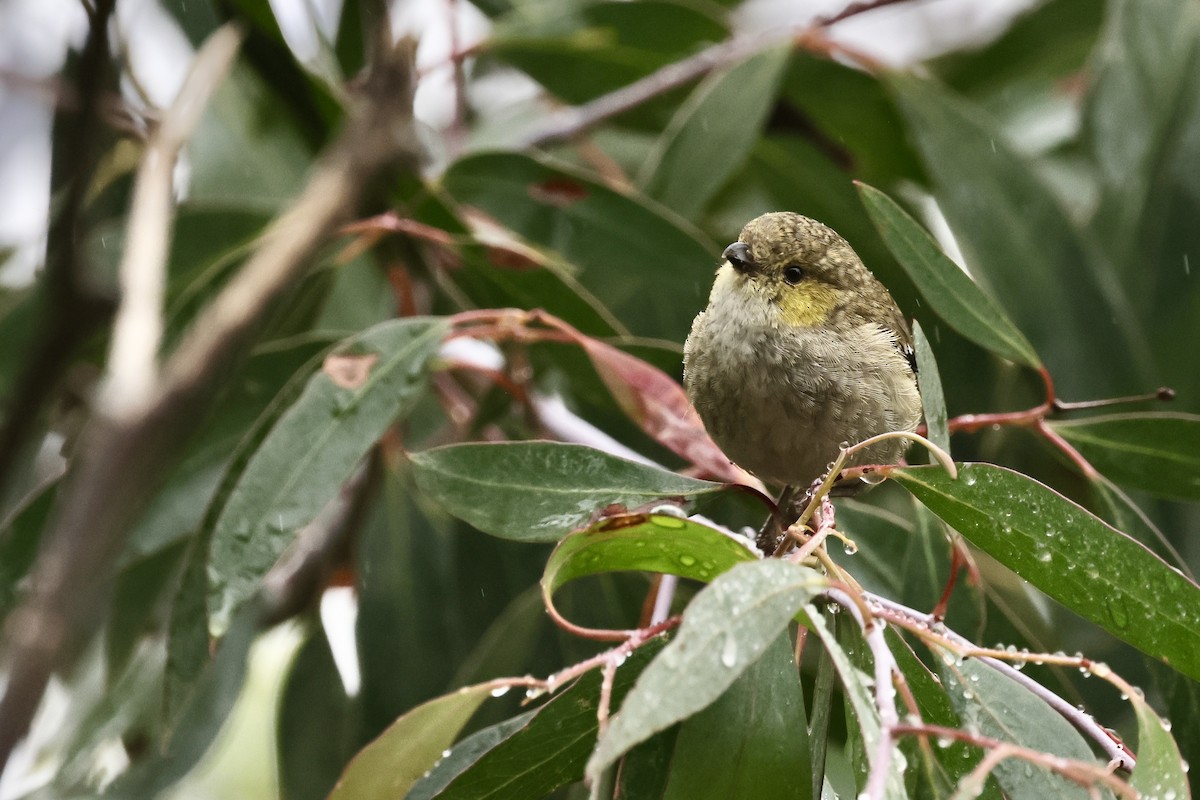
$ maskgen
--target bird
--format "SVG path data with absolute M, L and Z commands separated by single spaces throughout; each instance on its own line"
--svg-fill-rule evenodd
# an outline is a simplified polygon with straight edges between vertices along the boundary
M 751 220 L 722 254 L 706 308 L 696 316 L 684 348 L 684 387 L 711 438 L 733 462 L 765 481 L 789 487 L 807 487 L 827 473 L 842 448 L 889 431 L 916 431 L 922 416 L 912 335 L 906 319 L 885 286 L 871 273 L 847 241 L 828 226 L 794 212 L 772 212 Z M 857 452 L 847 465 L 899 463 L 909 442 L 891 438 Z

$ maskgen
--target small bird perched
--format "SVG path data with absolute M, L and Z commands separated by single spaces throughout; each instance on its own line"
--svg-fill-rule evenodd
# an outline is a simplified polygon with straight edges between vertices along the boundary
M 737 241 L 726 248 L 710 294 L 708 307 L 696 317 L 685 346 L 685 387 L 709 434 L 733 461 L 764 480 L 797 487 L 806 486 L 824 474 L 842 447 L 888 431 L 914 431 L 922 418 L 911 332 L 893 298 L 841 236 L 825 225 L 792 212 L 768 213 L 747 223 Z M 849 464 L 896 464 L 908 444 L 900 439 L 881 442 L 856 455 Z

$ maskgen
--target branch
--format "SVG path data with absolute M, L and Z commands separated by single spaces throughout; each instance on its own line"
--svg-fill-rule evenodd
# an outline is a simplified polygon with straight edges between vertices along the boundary
M 102 95 L 110 78 L 111 66 L 107 43 L 107 28 L 116 0 L 97 0 L 89 14 L 89 35 L 77 64 L 78 86 L 72 97 L 78 102 L 63 106 L 55 122 L 54 140 L 58 143 L 54 154 L 52 182 L 55 188 L 65 188 L 62 209 L 54 218 L 47 233 L 48 248 L 43 277 L 46 298 L 39 335 L 31 348 L 5 410 L 5 418 L 0 433 L 0 490 L 10 481 L 12 468 L 30 435 L 41 427 L 36 422 L 45 402 L 60 379 L 74 351 L 87 338 L 108 313 L 109 303 L 91 290 L 85 278 L 85 264 L 79 246 L 82 235 L 85 200 L 98 157 L 104 127 L 101 119 Z
M 157 380 L 157 359 L 163 331 L 162 309 L 166 268 L 173 216 L 173 175 L 177 157 L 194 129 L 213 92 L 220 85 L 236 57 L 242 34 L 229 24 L 212 35 L 200 49 L 176 99 L 149 140 L 137 174 L 129 216 L 125 248 L 119 269 L 122 294 L 115 321 L 108 362 L 108 375 L 100 401 L 109 415 L 138 414 L 145 408 Z
M 26 731 L 52 672 L 62 664 L 102 610 L 105 593 L 132 522 L 210 406 L 227 369 L 249 351 L 254 333 L 274 300 L 303 275 L 316 251 L 353 211 L 366 184 L 384 167 L 416 150 L 411 117 L 411 45 L 405 42 L 382 53 L 364 83 L 362 97 L 350 114 L 345 130 L 316 165 L 311 179 L 293 205 L 267 229 L 247 263 L 199 317 L 168 362 L 143 414 L 123 417 L 109 415 L 100 407 L 81 437 L 80 448 L 32 577 L 29 595 L 10 620 L 6 645 L 11 667 L 5 694 L 0 703 L 0 767 Z

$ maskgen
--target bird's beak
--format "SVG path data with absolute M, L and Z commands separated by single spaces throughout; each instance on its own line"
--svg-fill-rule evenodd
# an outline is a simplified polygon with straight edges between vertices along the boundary
M 746 275 L 756 274 L 758 270 L 748 246 L 742 242 L 735 242 L 727 247 L 723 253 L 723 258 L 736 270 L 740 273 Z

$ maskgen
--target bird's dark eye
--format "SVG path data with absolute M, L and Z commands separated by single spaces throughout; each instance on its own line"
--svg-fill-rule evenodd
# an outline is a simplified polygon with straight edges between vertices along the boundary
M 793 265 L 786 268 L 783 273 L 783 277 L 788 284 L 793 286 L 799 283 L 804 278 L 804 272 L 800 266 Z

